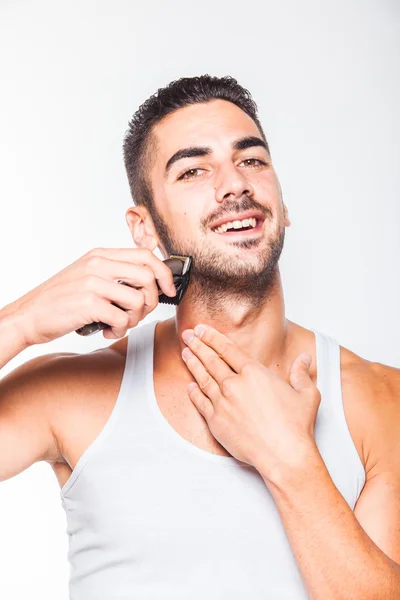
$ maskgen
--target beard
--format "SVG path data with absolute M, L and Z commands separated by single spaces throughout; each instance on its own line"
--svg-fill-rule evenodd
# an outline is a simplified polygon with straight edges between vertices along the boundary
M 225 306 L 230 307 L 238 302 L 248 307 L 263 304 L 279 282 L 278 262 L 284 245 L 285 229 L 283 218 L 277 223 L 273 224 L 273 216 L 270 209 L 255 203 L 247 198 L 247 205 L 236 203 L 224 204 L 224 212 L 238 212 L 254 208 L 261 210 L 264 214 L 263 233 L 256 238 L 226 242 L 227 249 L 225 252 L 223 243 L 213 245 L 207 238 L 204 243 L 195 245 L 177 235 L 177 230 L 172 230 L 154 208 L 150 211 L 160 242 L 160 247 L 166 254 L 166 259 L 172 254 L 192 256 L 192 265 L 189 285 L 183 300 L 206 307 L 209 313 L 216 314 Z M 205 235 L 210 236 L 210 231 L 207 226 Z

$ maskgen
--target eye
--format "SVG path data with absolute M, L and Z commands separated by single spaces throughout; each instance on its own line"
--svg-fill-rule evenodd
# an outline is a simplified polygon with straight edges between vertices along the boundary
M 178 180 L 186 180 L 195 178 L 197 176 L 196 173 L 200 171 L 203 171 L 203 169 L 198 168 L 194 168 L 187 171 L 178 177 Z
M 268 164 L 264 161 L 260 159 L 253 158 L 243 159 L 242 163 L 247 163 L 246 167 L 247 166 L 248 166 L 252 168 L 260 166 L 260 165 L 265 166 Z M 248 164 L 251 163 L 254 162 L 259 163 L 255 165 L 253 164 Z

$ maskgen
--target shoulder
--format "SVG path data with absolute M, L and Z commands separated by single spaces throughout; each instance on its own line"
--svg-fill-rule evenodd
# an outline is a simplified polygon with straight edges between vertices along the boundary
M 357 355 L 348 349 L 341 346 L 341 360 L 342 384 L 351 387 L 354 392 L 361 391 L 368 394 L 370 398 L 376 401 L 389 401 L 397 396 L 400 391 L 400 369 L 391 366 L 376 362 L 369 361 Z
M 87 353 L 77 354 L 60 355 L 47 366 L 46 378 L 42 375 L 41 380 L 45 385 L 45 379 L 52 378 L 57 389 L 55 410 L 62 408 L 70 409 L 75 404 L 82 406 L 86 403 L 90 403 L 102 396 L 101 391 L 110 392 L 117 390 L 120 383 L 120 378 L 125 366 L 125 355 L 111 346 Z
M 69 463 L 76 449 L 81 445 L 85 446 L 87 438 L 91 436 L 93 431 L 99 432 L 111 413 L 119 393 L 126 361 L 123 353 L 115 350 L 111 346 L 88 353 L 60 357 L 57 365 L 53 366 L 53 376 L 57 381 L 57 392 L 54 396 L 49 417 L 53 434 L 58 446 L 59 455 L 57 463 Z
M 9 449 L 13 445 L 14 451 L 8 465 L 2 464 L 2 474 L 0 478 L 9 477 L 25 469 L 35 462 L 44 460 L 52 464 L 64 463 L 62 447 L 66 432 L 75 437 L 81 422 L 90 423 L 90 417 L 94 418 L 107 412 L 118 392 L 121 375 L 125 361 L 120 353 L 107 349 L 86 354 L 60 353 L 47 354 L 35 357 L 22 364 L 2 377 L 0 381 L 0 422 L 2 434 L 0 454 L 10 454 Z
M 341 377 L 343 400 L 346 416 L 352 424 L 352 432 L 360 442 L 362 455 L 367 475 L 371 476 L 382 468 L 387 468 L 388 462 L 400 461 L 400 369 L 380 363 L 366 360 L 345 348 L 341 346 Z
M 37 357 L 21 366 L 20 373 L 14 372 L 15 386 L 15 394 L 22 404 L 26 404 L 26 397 L 29 392 L 29 402 L 32 408 L 31 415 L 35 418 L 41 416 L 45 417 L 54 440 L 54 446 L 49 453 L 48 460 L 51 464 L 65 463 L 65 446 L 69 436 L 76 437 L 80 430 L 84 432 L 90 429 L 96 421 L 104 419 L 111 411 L 119 391 L 125 364 L 125 357 L 122 351 L 118 351 L 111 346 L 86 353 L 56 353 Z
M 110 347 L 106 347 L 87 353 L 73 353 L 61 352 L 43 355 L 31 359 L 12 371 L 2 379 L 2 384 L 14 385 L 17 390 L 22 386 L 32 390 L 32 396 L 38 396 L 48 391 L 52 398 L 58 397 L 67 389 L 80 388 L 83 384 L 92 385 L 94 380 L 99 381 L 107 378 L 109 371 L 119 364 L 123 364 L 125 360 L 124 352 Z
M 66 384 L 75 385 L 81 382 L 81 378 L 90 380 L 91 376 L 95 374 L 98 378 L 107 377 L 107 372 L 117 364 L 122 364 L 125 360 L 125 355 L 121 348 L 116 348 L 109 346 L 85 353 L 64 353 L 55 355 L 56 360 L 51 361 L 51 368 L 55 375 Z

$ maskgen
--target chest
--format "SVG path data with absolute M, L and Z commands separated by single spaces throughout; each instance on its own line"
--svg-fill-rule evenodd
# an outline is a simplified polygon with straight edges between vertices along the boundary
M 123 582 L 129 582 L 126 597 L 140 597 L 145 588 L 147 598 L 161 598 L 167 590 L 167 598 L 187 598 L 189 588 L 191 598 L 240 599 L 250 596 L 254 599 L 266 599 L 275 590 L 288 598 L 306 598 L 296 564 L 274 503 L 261 477 L 252 467 L 226 466 L 197 457 L 181 455 L 179 460 L 160 460 L 152 449 L 143 453 L 123 456 L 117 468 L 109 462 L 94 458 L 79 480 L 79 485 L 72 488 L 72 498 L 67 495 L 65 500 L 70 538 L 70 559 L 75 573 L 88 564 L 99 579 L 106 572 L 108 580 L 120 591 Z M 113 597 L 112 589 L 105 598 Z M 80 576 L 72 579 L 79 583 Z
M 117 363 L 94 384 L 92 380 L 89 389 L 79 391 L 62 414 L 58 426 L 58 441 L 64 461 L 56 463 L 53 467 L 61 487 L 65 485 L 80 458 L 99 435 L 112 414 L 120 389 L 124 366 L 124 361 Z M 155 368 L 153 372 L 153 388 L 158 410 L 168 426 L 185 440 L 204 451 L 223 456 L 230 456 L 226 449 L 217 441 L 211 433 L 205 420 L 192 403 L 187 392 L 187 378 L 183 381 L 181 376 L 173 375 Z M 343 402 L 348 427 L 358 454 L 362 457 L 362 443 L 360 415 L 357 415 L 352 401 L 344 385 Z
M 158 408 L 166 422 L 182 437 L 194 445 L 205 451 L 223 456 L 231 456 L 226 450 L 214 437 L 211 433 L 205 420 L 196 408 L 191 401 L 187 392 L 187 383 L 181 384 L 170 378 L 160 375 L 154 372 L 154 392 Z
M 56 463 L 53 467 L 61 488 L 64 486 L 80 458 L 98 436 L 110 417 L 116 402 L 122 374 L 119 372 L 109 376 L 106 385 L 93 389 L 82 398 L 81 402 L 74 402 L 65 415 L 59 427 L 59 443 L 65 462 Z M 182 384 L 174 378 L 154 372 L 154 392 L 158 408 L 162 416 L 170 427 L 174 429 L 182 438 L 205 451 L 223 456 L 231 456 L 226 450 L 212 435 L 205 420 L 192 403 L 187 393 L 187 383 Z

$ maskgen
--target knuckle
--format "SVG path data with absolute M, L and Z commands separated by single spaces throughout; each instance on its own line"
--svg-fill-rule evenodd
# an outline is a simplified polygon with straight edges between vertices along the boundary
M 207 409 L 207 403 L 205 399 L 203 398 L 198 398 L 197 401 L 197 403 L 201 412 L 204 414 L 206 413 Z M 193 388 L 195 389 L 191 391 L 193 392 L 191 393 L 196 392 L 197 388 Z
M 95 256 L 101 254 L 103 252 L 103 248 L 97 247 L 92 249 L 87 253 L 87 256 Z
M 144 295 L 142 291 L 140 290 L 131 290 L 130 293 L 130 302 L 132 307 L 136 309 L 141 308 L 144 304 Z
M 152 312 L 156 307 L 157 305 L 153 303 L 149 304 L 142 303 L 141 308 L 143 311 L 143 318 L 148 314 Z
M 143 300 L 137 297 L 134 297 L 130 303 L 130 310 L 136 313 L 139 312 L 141 312 L 143 310 L 144 304 Z
M 256 366 L 256 361 L 252 360 L 250 360 L 244 364 L 242 368 L 242 371 L 243 375 L 250 375 L 253 373 Z
M 229 393 L 232 391 L 234 382 L 234 378 L 229 376 L 223 379 L 221 385 L 221 390 L 225 396 L 226 393 L 230 394 Z
M 98 271 L 100 266 L 103 262 L 103 257 L 96 255 L 92 254 L 94 255 L 89 256 L 86 263 L 86 267 L 88 272 Z
M 203 335 L 204 338 L 206 336 L 208 341 L 212 342 L 213 341 L 215 337 L 215 333 L 211 328 L 207 327 L 206 328 Z
M 146 285 L 148 285 L 152 283 L 154 279 L 154 274 L 150 267 L 146 266 L 144 266 L 143 277 L 143 283 Z
M 211 381 L 211 378 L 208 374 L 207 376 L 206 374 L 200 383 L 200 387 L 201 389 L 205 389 L 210 385 Z
M 152 257 L 154 257 L 153 251 L 146 247 L 141 249 L 143 253 L 144 254 L 148 257 L 147 258 L 151 260 Z
M 220 358 L 218 357 L 210 357 L 208 360 L 208 368 L 209 368 L 211 372 L 217 372 L 219 364 L 220 364 Z
M 129 324 L 130 318 L 128 314 L 122 311 L 120 315 L 118 315 L 117 323 L 117 327 L 124 328 L 128 326 Z
M 221 343 L 220 348 L 218 353 L 221 358 L 223 358 L 227 355 L 231 348 L 232 348 L 233 344 L 232 342 L 225 342 L 225 341 Z M 212 340 L 212 336 L 214 335 L 211 331 L 208 339 Z
M 89 292 L 93 292 L 93 296 L 94 294 L 94 290 L 96 283 L 96 277 L 93 275 L 87 275 L 87 276 L 83 278 L 83 282 L 82 286 L 85 291 Z
M 215 411 L 213 415 L 212 420 L 213 427 L 217 428 L 215 429 L 224 428 L 225 424 L 225 422 L 223 416 L 219 412 Z
M 226 415 L 230 415 L 233 414 L 233 407 L 232 402 L 221 394 L 219 401 L 219 407 L 222 412 Z
M 94 307 L 97 301 L 97 297 L 95 293 L 93 291 L 89 291 L 89 292 L 85 294 L 83 299 L 83 303 L 85 307 L 90 308 Z

